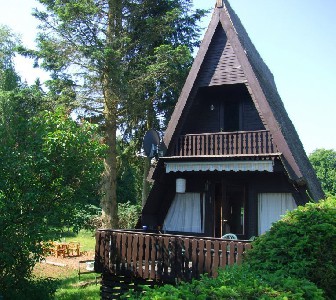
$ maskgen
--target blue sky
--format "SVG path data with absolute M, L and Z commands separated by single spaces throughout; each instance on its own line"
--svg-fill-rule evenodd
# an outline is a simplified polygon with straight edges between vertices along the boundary
M 311 153 L 316 148 L 336 149 L 336 124 L 336 96 L 334 91 L 336 75 L 336 0 L 323 0 L 319 1 L 307 0 L 230 0 L 231 5 L 241 20 L 255 46 L 274 75 L 278 90 L 289 115 L 297 130 L 307 153 Z M 37 6 L 37 2 L 33 0 L 0 0 L 0 23 L 7 25 L 22 36 L 22 41 L 26 46 L 33 47 L 36 33 L 37 22 L 31 15 L 32 8 Z M 43 80 L 47 78 L 43 72 L 31 68 L 31 62 L 18 57 L 16 61 L 18 72 L 31 84 L 38 76 Z M 199 8 L 213 8 L 216 0 L 194 0 L 194 7 Z M 202 26 L 206 28 L 210 19 L 210 15 L 203 20 Z

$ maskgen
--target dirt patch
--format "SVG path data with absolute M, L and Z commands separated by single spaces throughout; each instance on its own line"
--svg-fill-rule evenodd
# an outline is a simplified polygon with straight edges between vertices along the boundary
M 74 273 L 77 273 L 78 269 L 79 261 L 88 260 L 94 260 L 94 251 L 82 252 L 80 256 L 68 256 L 64 258 L 60 257 L 57 258 L 53 256 L 48 256 L 43 260 L 39 263 L 37 263 L 35 267 L 33 272 L 35 276 L 39 277 L 48 278 L 46 277 L 53 278 L 64 278 Z M 85 269 L 85 265 L 81 265 L 81 270 Z M 55 262 L 55 265 L 51 264 Z

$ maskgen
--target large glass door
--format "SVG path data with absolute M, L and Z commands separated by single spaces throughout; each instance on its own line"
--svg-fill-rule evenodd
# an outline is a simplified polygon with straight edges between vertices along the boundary
M 220 237 L 227 233 L 233 233 L 237 235 L 245 235 L 246 200 L 245 189 L 245 184 L 236 184 L 221 182 L 223 183 L 217 183 L 215 188 L 214 223 L 214 237 Z

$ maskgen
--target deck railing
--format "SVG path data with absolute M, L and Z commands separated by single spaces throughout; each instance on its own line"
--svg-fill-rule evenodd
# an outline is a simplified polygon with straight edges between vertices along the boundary
M 96 234 L 96 242 L 95 271 L 106 274 L 125 276 L 154 280 L 160 282 L 174 282 L 177 280 L 189 280 L 193 278 L 199 278 L 200 274 L 208 273 L 211 276 L 217 276 L 217 271 L 219 267 L 241 263 L 243 254 L 247 250 L 251 248 L 251 244 L 247 241 L 234 241 L 211 238 L 192 237 L 127 231 L 115 230 L 99 230 Z
M 271 154 L 277 152 L 272 140 L 270 132 L 266 130 L 259 131 L 250 131 L 228 132 L 197 134 L 189 134 L 178 137 L 175 142 L 175 145 L 172 156 L 178 156 L 180 157 L 187 156 L 232 155 L 246 155 L 267 154 Z

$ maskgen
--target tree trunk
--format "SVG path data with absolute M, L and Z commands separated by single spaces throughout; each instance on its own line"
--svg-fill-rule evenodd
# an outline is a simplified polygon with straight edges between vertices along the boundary
M 102 213 L 102 224 L 104 228 L 117 228 L 118 226 L 117 197 L 116 192 L 116 183 L 117 163 L 116 156 L 117 156 L 116 149 L 116 136 L 117 126 L 116 121 L 117 105 L 117 101 L 113 95 L 109 81 L 109 77 L 106 73 L 103 79 L 104 93 L 104 106 L 106 143 L 108 147 L 107 154 L 104 163 L 105 170 L 103 176 L 103 196 L 101 201 Z
M 116 44 L 116 40 L 120 39 L 122 21 L 122 4 L 121 0 L 109 0 L 108 23 L 106 38 L 107 49 L 110 50 L 105 62 L 105 66 L 102 72 L 102 84 L 104 99 L 104 107 L 106 143 L 108 147 L 107 154 L 104 163 L 105 168 L 103 176 L 103 192 L 104 194 L 101 201 L 102 213 L 102 224 L 104 228 L 118 228 L 118 216 L 117 197 L 116 192 L 117 186 L 116 182 L 117 168 L 116 138 L 117 128 L 117 118 L 119 98 L 117 94 L 118 78 L 119 73 L 114 66 L 119 65 L 116 61 L 118 58 L 114 53 L 114 45 Z
M 151 164 L 151 159 L 147 157 L 145 157 L 144 160 L 144 169 L 143 176 L 142 193 L 142 206 L 143 208 L 146 203 L 147 199 L 149 193 L 150 185 L 149 181 L 147 179 L 149 172 Z

